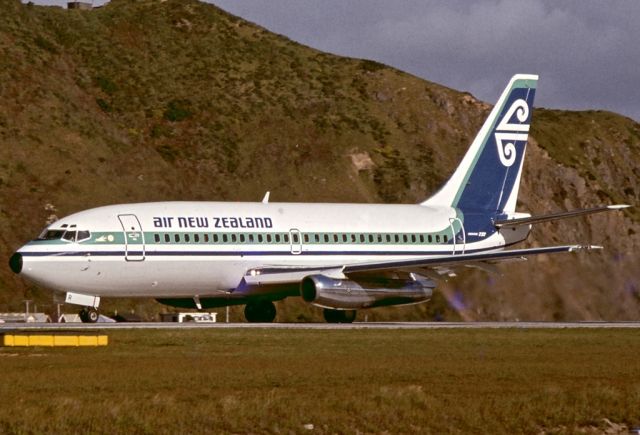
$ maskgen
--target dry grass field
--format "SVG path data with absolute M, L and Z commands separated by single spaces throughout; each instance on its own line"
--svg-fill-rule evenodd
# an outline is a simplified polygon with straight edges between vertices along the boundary
M 640 335 L 631 330 L 222 330 L 211 329 L 168 331 L 109 331 L 111 345 L 105 348 L 0 348 L 0 433 L 452 433 L 600 433 L 608 430 L 623 432 L 640 423 Z

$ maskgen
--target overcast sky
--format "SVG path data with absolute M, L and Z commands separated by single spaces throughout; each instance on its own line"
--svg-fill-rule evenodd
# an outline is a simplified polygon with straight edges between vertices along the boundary
M 206 0 L 232 13 L 311 47 L 341 55 L 375 60 L 421 77 L 456 89 L 470 92 L 482 100 L 493 104 L 513 73 L 532 73 L 540 75 L 536 106 L 565 109 L 607 109 L 640 120 L 640 1 L 634 0 L 473 0 L 261 0 Z M 67 2 L 42 0 L 35 3 L 63 4 Z

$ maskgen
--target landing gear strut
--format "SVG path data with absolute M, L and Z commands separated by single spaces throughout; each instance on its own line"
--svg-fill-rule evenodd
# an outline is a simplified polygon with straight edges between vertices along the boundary
M 97 309 L 92 307 L 84 307 L 79 313 L 80 319 L 81 319 L 83 323 L 96 323 L 99 317 L 99 313 Z
M 244 311 L 245 317 L 248 322 L 257 323 L 257 322 L 264 323 L 268 323 L 272 322 L 275 318 L 276 314 L 276 310 L 275 306 L 272 301 L 265 300 L 256 301 L 247 303 Z
M 351 323 L 355 320 L 356 316 L 356 310 L 343 310 L 323 309 L 323 315 L 325 319 L 328 323 Z

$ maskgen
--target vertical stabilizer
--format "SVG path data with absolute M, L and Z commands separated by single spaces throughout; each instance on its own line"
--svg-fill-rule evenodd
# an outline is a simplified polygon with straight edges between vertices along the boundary
M 519 74 L 513 77 L 505 89 L 453 175 L 446 183 L 443 188 L 421 205 L 449 206 L 468 211 L 497 212 L 515 212 L 516 202 L 531 118 L 532 108 L 537 84 L 538 76 Z

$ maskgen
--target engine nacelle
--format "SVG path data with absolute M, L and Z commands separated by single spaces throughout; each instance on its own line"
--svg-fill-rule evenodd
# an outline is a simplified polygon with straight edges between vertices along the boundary
M 322 308 L 341 309 L 357 309 L 393 305 L 401 305 L 425 302 L 431 298 L 435 282 L 421 277 L 417 279 L 380 279 L 356 282 L 351 280 L 333 278 L 323 275 L 310 275 L 303 279 L 300 286 L 300 294 L 305 301 Z

